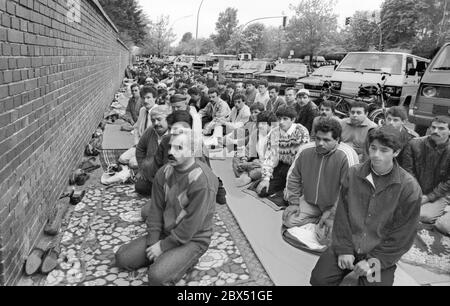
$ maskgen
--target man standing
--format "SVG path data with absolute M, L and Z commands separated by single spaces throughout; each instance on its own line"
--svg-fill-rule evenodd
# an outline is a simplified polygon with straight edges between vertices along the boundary
M 414 241 L 420 211 L 421 193 L 420 188 L 415 179 L 405 170 L 398 166 L 395 157 L 399 154 L 401 147 L 399 132 L 391 127 L 383 127 L 372 131 L 369 135 L 369 160 L 363 164 L 352 167 L 342 183 L 341 192 L 333 226 L 332 245 L 320 258 L 312 272 L 310 283 L 314 286 L 338 286 L 346 276 L 353 271 L 358 278 L 359 285 L 371 286 L 393 286 L 397 261 L 411 248 Z
M 283 107 L 278 110 L 277 115 L 279 122 L 279 127 L 272 130 L 270 134 L 267 138 L 268 140 L 266 155 L 263 160 L 262 169 L 262 180 L 258 185 L 256 190 L 260 197 L 269 197 L 279 192 L 283 191 L 286 185 L 286 180 L 288 172 L 296 157 L 302 145 L 309 143 L 309 134 L 305 127 L 299 124 L 294 123 L 296 115 L 295 109 L 291 107 Z
M 450 214 L 445 210 L 450 202 L 450 139 L 450 118 L 446 116 L 434 118 L 430 129 L 431 135 L 427 137 L 411 140 L 410 146 L 406 148 L 405 155 L 406 164 L 413 167 L 406 169 L 415 176 L 418 181 L 423 193 L 422 204 L 420 218 L 423 223 L 434 224 L 437 229 L 446 235 L 450 235 Z
M 325 227 L 325 233 L 331 233 L 333 221 L 341 187 L 341 183 L 348 174 L 348 169 L 353 166 L 359 163 L 358 157 L 355 151 L 349 146 L 340 142 L 342 129 L 338 121 L 331 119 L 322 119 L 315 128 L 316 135 L 315 142 L 302 146 L 288 174 L 285 197 L 290 205 L 283 215 L 283 223 L 287 228 L 296 227 L 300 227 L 309 223 L 318 224 L 319 229 Z
M 267 104 L 266 106 L 266 110 L 275 114 L 277 114 L 276 113 L 280 107 L 286 105 L 286 104 L 285 100 L 281 97 L 279 95 L 279 87 L 275 86 L 270 86 L 269 89 L 269 95 L 270 99 Z
M 116 254 L 116 266 L 130 271 L 149 266 L 148 273 L 148 281 L 151 286 L 175 285 L 208 249 L 213 231 L 213 219 L 218 181 L 209 167 L 195 160 L 191 153 L 190 133 L 182 133 L 178 135 L 172 135 L 170 140 L 169 163 L 159 170 L 154 180 L 149 216 L 146 220 L 148 234 L 145 236 L 133 241 L 129 244 L 121 247 Z
M 367 161 L 366 146 L 367 136 L 370 131 L 378 126 L 368 118 L 368 107 L 367 103 L 358 101 L 352 104 L 350 114 L 350 118 L 345 119 L 341 121 L 342 129 L 342 142 L 346 143 L 351 146 L 357 153 L 361 162 Z
M 319 115 L 318 107 L 315 103 L 310 100 L 310 94 L 309 90 L 305 89 L 301 89 L 297 94 L 296 98 L 297 104 L 296 103 L 297 116 L 296 123 L 300 124 L 307 128 L 311 134 L 314 119 Z
M 168 134 L 168 125 L 166 119 L 170 112 L 170 109 L 165 105 L 158 105 L 152 109 L 151 114 L 152 127 L 148 128 L 140 140 L 136 148 L 136 157 L 139 169 L 136 178 L 135 188 L 136 192 L 142 195 L 150 195 L 152 188 L 152 176 L 153 158 L 157 150 L 163 136 Z
M 326 100 L 325 100 L 321 102 L 319 110 L 320 114 L 319 116 L 314 119 L 311 134 L 311 140 L 315 140 L 315 128 L 319 123 L 320 121 L 328 119 L 333 119 L 340 123 L 340 118 L 335 115 L 335 106 L 334 102 Z

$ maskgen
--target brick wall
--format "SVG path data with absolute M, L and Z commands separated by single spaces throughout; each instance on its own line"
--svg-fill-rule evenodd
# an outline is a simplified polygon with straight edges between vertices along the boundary
M 70 172 L 80 160 L 83 150 L 111 101 L 123 78 L 125 68 L 129 61 L 129 52 L 118 39 L 117 31 L 98 5 L 97 0 L 0 0 L 0 199 L 0 285 L 14 285 L 21 274 L 24 260 L 35 243 L 56 200 L 66 186 Z M 66 2 L 76 3 L 71 9 Z

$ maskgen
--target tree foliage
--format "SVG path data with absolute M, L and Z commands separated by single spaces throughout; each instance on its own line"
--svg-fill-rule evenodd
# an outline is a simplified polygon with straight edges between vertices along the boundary
M 181 42 L 186 43 L 192 40 L 193 38 L 193 34 L 190 32 L 188 32 L 184 34 L 181 40 Z
M 128 46 L 135 45 L 142 46 L 146 40 L 147 30 L 147 18 L 138 4 L 137 0 L 98 0 L 106 13 L 116 26 L 118 28 L 120 37 Z
M 195 53 L 196 43 L 197 41 L 198 54 L 203 54 L 214 53 L 216 50 L 214 42 L 209 38 L 205 39 L 206 38 L 199 38 L 198 40 L 192 39 L 186 42 L 181 41 L 175 49 L 174 51 L 175 55 L 179 55 L 183 54 L 188 55 L 194 55 Z
M 348 51 L 367 51 L 375 47 L 373 46 L 379 47 L 379 40 L 380 34 L 379 27 L 377 24 L 377 20 L 372 16 L 372 12 L 366 11 L 358 11 L 351 17 L 351 23 L 347 29 L 346 37 L 344 41 Z
M 387 48 L 399 48 L 412 50 L 415 54 L 424 55 L 428 53 L 440 43 L 448 28 L 442 29 L 444 14 L 445 0 L 385 0 L 382 6 L 381 16 L 384 39 Z
M 218 20 L 216 23 L 216 28 L 217 34 L 213 34 L 211 37 L 219 50 L 225 50 L 227 43 L 230 39 L 233 34 L 236 30 L 238 24 L 237 13 L 237 9 L 228 7 L 225 11 L 220 13 Z
M 170 46 L 175 40 L 177 36 L 173 33 L 173 29 L 169 25 L 169 16 L 161 16 L 155 21 L 151 21 L 149 25 L 150 29 L 148 39 L 145 45 L 145 54 L 154 54 L 160 56 L 166 54 L 170 50 Z
M 286 29 L 287 37 L 291 48 L 296 51 L 296 55 L 310 55 L 312 57 L 317 54 L 317 52 L 329 39 L 336 31 L 337 27 L 337 15 L 333 12 L 336 5 L 336 0 L 301 0 L 299 4 L 296 6 L 291 5 L 291 10 L 293 10 L 295 15 L 290 21 Z

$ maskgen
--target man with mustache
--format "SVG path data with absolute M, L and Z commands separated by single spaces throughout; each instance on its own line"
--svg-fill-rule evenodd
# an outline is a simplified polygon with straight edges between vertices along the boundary
M 340 118 L 335 115 L 335 102 L 325 100 L 320 103 L 319 114 L 319 116 L 314 119 L 312 127 L 311 136 L 311 140 L 314 141 L 315 139 L 315 130 L 320 121 L 329 119 L 333 119 L 340 123 Z
M 318 224 L 318 229 L 324 228 L 325 236 L 331 233 L 337 202 L 339 195 L 342 180 L 347 176 L 349 168 L 359 163 L 358 157 L 355 151 L 349 146 L 340 142 L 342 130 L 339 122 L 330 118 L 321 120 L 315 128 L 316 137 L 314 142 L 301 147 L 296 159 L 288 173 L 285 197 L 290 206 L 286 210 L 283 215 L 283 223 L 287 228 L 298 227 L 311 223 Z
M 153 157 L 156 153 L 158 147 L 164 135 L 167 135 L 168 131 L 168 124 L 166 118 L 170 113 L 170 109 L 165 105 L 157 105 L 150 112 L 152 127 L 148 128 L 140 139 L 136 149 L 136 157 L 138 165 L 138 173 L 136 177 L 135 189 L 137 193 L 146 196 L 151 195 L 152 185 L 152 178 L 151 174 L 153 166 Z
M 353 147 L 353 148 L 357 153 L 361 162 L 367 161 L 368 157 L 366 153 L 367 144 L 366 144 L 368 132 L 373 129 L 379 127 L 375 123 L 368 118 L 368 104 L 364 102 L 358 101 L 351 104 L 350 117 L 341 121 L 342 129 L 342 142 L 343 142 Z
M 399 166 L 395 159 L 401 151 L 400 132 L 393 127 L 387 126 L 371 131 L 368 136 L 369 150 L 369 160 L 364 163 L 350 168 L 348 174 L 343 178 L 340 194 L 333 225 L 332 240 L 331 246 L 320 258 L 312 272 L 310 283 L 314 286 L 338 286 L 346 276 L 352 272 L 358 277 L 358 284 L 362 286 L 393 286 L 396 264 L 411 247 L 416 236 L 416 230 L 420 212 L 420 205 L 422 194 L 417 181 L 405 170 Z
M 148 266 L 148 281 L 150 286 L 174 285 L 197 263 L 199 259 L 208 249 L 213 231 L 213 218 L 215 210 L 215 199 L 219 181 L 208 166 L 195 160 L 191 148 L 191 130 L 187 124 L 181 124 L 176 130 L 172 129 L 169 145 L 169 162 L 159 170 L 154 179 L 152 190 L 152 197 L 149 216 L 146 220 L 147 228 L 147 235 L 121 247 L 116 254 L 116 266 L 129 271 L 136 270 Z
M 431 135 L 427 137 L 410 140 L 410 145 L 405 148 L 405 155 L 406 165 L 412 165 L 405 170 L 413 174 L 419 183 L 423 193 L 422 204 L 420 216 L 421 223 L 432 224 L 441 232 L 446 235 L 450 235 L 450 214 L 447 209 L 450 202 L 450 120 L 449 116 L 441 116 L 434 119 L 430 129 Z

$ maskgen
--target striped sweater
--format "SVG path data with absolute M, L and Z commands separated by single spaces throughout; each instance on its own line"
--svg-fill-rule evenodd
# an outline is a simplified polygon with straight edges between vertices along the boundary
M 310 139 L 308 130 L 303 126 L 299 124 L 293 124 L 289 130 L 285 132 L 279 128 L 274 129 L 268 136 L 268 141 L 267 148 L 262 166 L 262 175 L 264 180 L 270 180 L 272 177 L 274 168 L 276 168 L 280 162 L 290 165 L 292 165 L 302 145 L 309 143 Z

